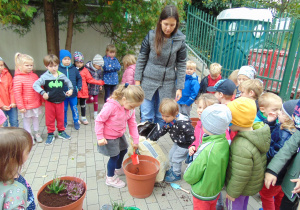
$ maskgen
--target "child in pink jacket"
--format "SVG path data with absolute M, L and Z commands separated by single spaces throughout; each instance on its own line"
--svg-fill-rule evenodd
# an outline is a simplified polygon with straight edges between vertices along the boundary
M 95 122 L 95 130 L 98 142 L 97 148 L 99 153 L 110 157 L 110 158 L 107 164 L 107 168 L 106 185 L 118 188 L 123 188 L 126 184 L 117 177 L 125 173 L 121 167 L 124 157 L 127 152 L 128 143 L 124 135 L 126 128 L 126 124 L 128 124 L 129 132 L 132 137 L 134 142 L 133 147 L 138 149 L 139 137 L 135 115 L 135 108 L 140 106 L 144 99 L 144 92 L 140 86 L 130 85 L 127 83 L 124 85 L 120 85 L 113 93 L 104 105 Z
M 122 61 L 124 66 L 125 71 L 124 71 L 122 79 L 122 84 L 129 83 L 131 85 L 135 85 L 134 77 L 136 65 L 136 60 L 134 55 L 128 54 L 126 55 L 125 55 Z

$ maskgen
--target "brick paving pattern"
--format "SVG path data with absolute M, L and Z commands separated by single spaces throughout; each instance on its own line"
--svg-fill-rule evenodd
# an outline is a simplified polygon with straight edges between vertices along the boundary
M 79 131 L 74 129 L 72 121 L 71 111 L 68 112 L 68 121 L 69 125 L 66 129 L 66 133 L 72 136 L 71 140 L 56 139 L 52 145 L 46 147 L 44 143 L 47 136 L 47 130 L 45 126 L 45 118 L 44 114 L 40 116 L 40 129 L 44 142 L 37 144 L 33 147 L 29 157 L 25 165 L 22 170 L 22 174 L 31 185 L 37 202 L 36 196 L 39 189 L 43 184 L 51 180 L 54 176 L 58 177 L 67 175 L 70 176 L 78 176 L 85 180 L 87 185 L 87 193 L 83 208 L 90 210 L 99 210 L 102 205 L 110 203 L 110 201 L 121 201 L 125 202 L 125 206 L 135 206 L 143 210 L 157 210 L 162 209 L 189 210 L 193 210 L 192 199 L 192 195 L 186 193 L 180 190 L 173 189 L 169 184 L 164 183 L 155 185 L 152 195 L 144 199 L 137 199 L 132 197 L 129 193 L 127 187 L 120 189 L 109 187 L 105 184 L 106 166 L 108 158 L 98 153 L 96 145 L 97 141 L 94 130 L 93 109 L 93 105 L 87 105 L 87 113 L 88 125 L 82 125 Z M 173 143 L 168 134 L 159 140 L 159 144 L 166 155 L 167 155 Z M 258 210 L 261 206 L 261 202 L 258 195 L 250 197 L 248 206 L 248 210 Z M 182 188 L 190 190 L 190 185 L 183 180 L 177 182 Z M 195 104 L 194 104 L 191 117 L 197 117 Z M 20 127 L 24 126 L 19 115 Z M 225 190 L 222 191 L 224 202 L 225 200 Z M 126 182 L 126 176 L 119 177 Z M 137 111 L 136 119 L 139 120 L 139 112 Z M 184 162 L 182 172 L 187 165 Z M 125 136 L 128 137 L 128 131 Z M 57 132 L 54 133 L 57 137 Z M 129 157 L 126 154 L 125 158 Z

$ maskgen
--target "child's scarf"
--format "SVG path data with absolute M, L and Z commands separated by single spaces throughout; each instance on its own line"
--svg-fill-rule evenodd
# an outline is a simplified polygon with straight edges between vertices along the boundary
M 164 122 L 164 127 L 166 128 L 170 128 L 175 124 L 177 119 L 179 115 L 180 114 L 177 114 L 174 120 L 168 123 Z

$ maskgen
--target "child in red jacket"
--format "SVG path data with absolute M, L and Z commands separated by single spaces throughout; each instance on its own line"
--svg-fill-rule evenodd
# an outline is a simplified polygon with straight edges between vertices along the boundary
M 18 117 L 18 112 L 16 106 L 16 104 L 13 92 L 13 87 L 12 76 L 8 68 L 2 58 L 0 56 L 0 108 L 8 119 L 7 121 L 6 119 L 3 125 L 5 127 L 9 126 L 8 125 L 8 120 L 9 122 L 11 127 L 17 127 L 19 126 Z
M 23 119 L 23 125 L 25 130 L 31 134 L 31 120 L 33 127 L 34 131 L 33 138 L 33 144 L 35 144 L 34 138 L 39 144 L 43 141 L 39 133 L 39 119 L 38 117 L 41 113 L 41 96 L 33 89 L 33 85 L 36 80 L 38 80 L 38 76 L 32 72 L 34 63 L 34 61 L 32 57 L 26 54 L 16 53 L 15 56 L 15 63 L 16 67 L 15 76 L 13 80 L 13 89 L 17 106 L 20 112 Z
M 89 98 L 88 86 L 87 83 L 91 84 L 100 85 L 101 87 L 104 85 L 104 81 L 102 80 L 97 80 L 93 78 L 88 70 L 84 65 L 84 57 L 82 53 L 77 51 L 76 51 L 73 56 L 74 58 L 74 64 L 79 71 L 80 74 L 82 78 L 82 89 L 78 92 L 78 96 L 77 96 L 79 99 L 81 110 L 81 122 L 85 125 L 89 124 L 88 123 L 88 121 L 86 117 L 86 99 Z

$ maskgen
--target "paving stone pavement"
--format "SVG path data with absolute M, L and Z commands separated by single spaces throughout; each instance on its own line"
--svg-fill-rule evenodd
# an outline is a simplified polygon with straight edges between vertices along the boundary
M 86 181 L 87 187 L 87 192 L 84 204 L 83 209 L 94 210 L 99 210 L 102 205 L 115 201 L 124 201 L 126 206 L 135 206 L 143 210 L 165 210 L 169 209 L 178 210 L 193 210 L 192 200 L 192 196 L 180 190 L 173 189 L 169 184 L 164 183 L 155 185 L 153 192 L 148 198 L 142 199 L 133 198 L 129 193 L 127 187 L 120 189 L 109 187 L 105 185 L 106 166 L 108 158 L 98 153 L 96 145 L 97 141 L 94 130 L 93 109 L 93 105 L 87 105 L 87 118 L 89 121 L 89 125 L 82 125 L 79 131 L 75 130 L 72 121 L 71 111 L 68 112 L 68 126 L 65 131 L 73 138 L 69 140 L 56 139 L 53 145 L 47 146 L 43 143 L 36 144 L 33 148 L 27 161 L 22 170 L 22 174 L 31 185 L 37 202 L 37 193 L 40 187 L 45 183 L 56 177 L 68 175 L 69 176 L 79 176 Z M 168 134 L 159 140 L 159 144 L 166 155 L 167 155 L 173 143 Z M 261 206 L 260 197 L 257 195 L 249 198 L 248 210 L 258 210 Z M 40 130 L 43 138 L 45 142 L 47 135 L 47 130 L 45 124 L 45 115 L 40 115 Z M 190 185 L 183 180 L 177 182 L 182 188 L 190 190 Z M 195 104 L 193 106 L 191 117 L 197 117 Z M 19 115 L 20 127 L 23 127 L 23 122 Z M 182 171 L 188 166 L 183 162 Z M 225 191 L 222 190 L 223 199 L 225 202 Z M 139 111 L 136 111 L 137 122 L 139 118 Z M 119 177 L 126 182 L 126 176 Z M 128 138 L 128 131 L 126 135 Z

